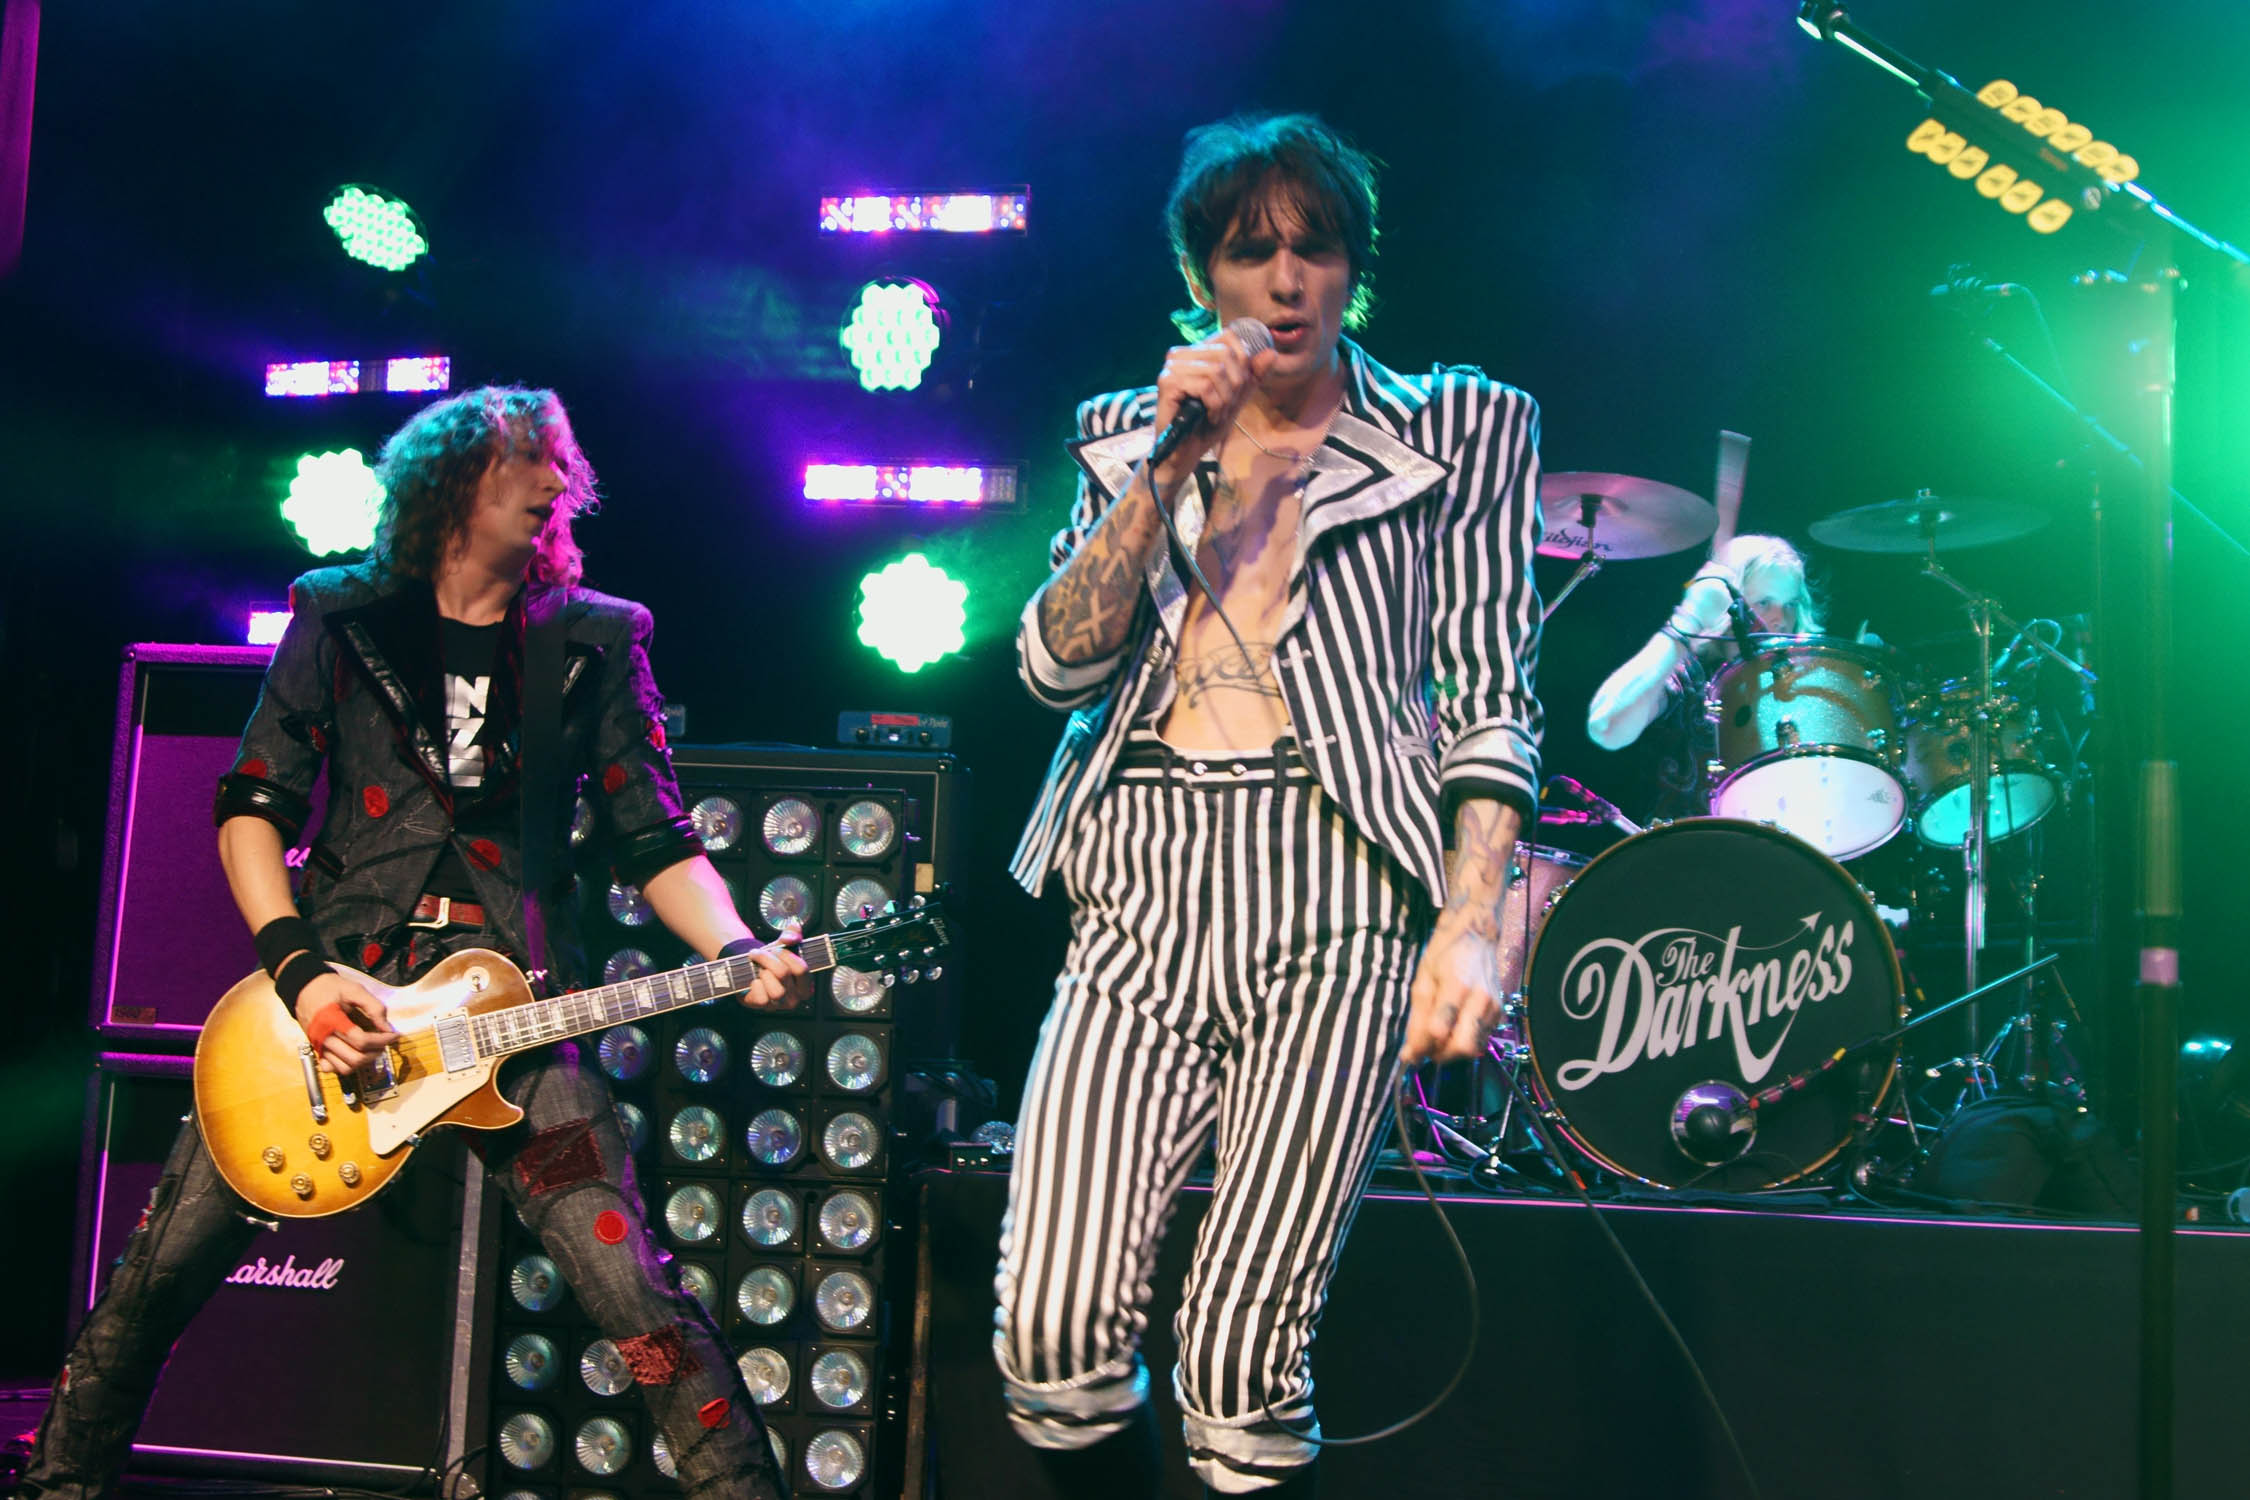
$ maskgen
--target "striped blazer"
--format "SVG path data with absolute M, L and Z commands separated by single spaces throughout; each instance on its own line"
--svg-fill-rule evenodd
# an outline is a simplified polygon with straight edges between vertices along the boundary
M 1463 797 L 1497 797 L 1530 816 L 1535 808 L 1542 715 L 1533 689 L 1541 613 L 1529 562 L 1540 535 L 1537 404 L 1526 393 L 1463 368 L 1407 377 L 1383 367 L 1347 339 L 1345 400 L 1314 463 L 1298 525 L 1299 550 L 1272 665 L 1307 764 L 1360 831 L 1392 853 L 1441 901 L 1451 808 Z M 1074 666 L 1055 661 L 1038 629 L 1036 595 L 1018 622 L 1019 673 L 1034 698 L 1071 715 L 1009 869 L 1034 895 L 1071 849 L 1133 725 L 1168 703 L 1187 591 L 1168 545 L 1154 551 L 1135 624 L 1115 656 Z M 1151 387 L 1099 396 L 1080 405 L 1073 454 L 1083 472 L 1069 524 L 1053 538 L 1052 565 L 1059 570 L 1081 544 L 1152 446 L 1156 391 Z M 1200 484 L 1183 490 L 1176 517 L 1185 544 L 1195 547 L 1204 519 Z

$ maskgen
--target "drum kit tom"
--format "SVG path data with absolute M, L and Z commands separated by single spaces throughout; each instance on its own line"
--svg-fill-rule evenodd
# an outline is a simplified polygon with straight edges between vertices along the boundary
M 1842 861 L 1867 855 L 1910 826 L 1925 846 L 1959 853 L 1965 878 L 1964 997 L 1973 1038 L 1976 997 L 2022 976 L 1978 986 L 1989 846 L 2029 831 L 2062 803 L 2070 773 L 2033 708 L 1995 671 L 1994 630 L 2027 643 L 2089 685 L 2093 674 L 1943 569 L 1938 553 L 2021 538 L 2043 523 L 2039 512 L 2010 502 L 1942 499 L 1928 492 L 1825 516 L 1809 528 L 1815 540 L 1850 551 L 1924 555 L 1923 575 L 1959 596 L 1973 627 L 1977 659 L 1967 675 L 1919 677 L 1891 647 L 1832 636 L 1749 634 L 1748 649 L 1711 673 L 1703 703 L 1714 751 L 1706 767 L 1710 814 L 1642 829 L 1565 777 L 1595 811 L 1554 820 L 1613 822 L 1630 836 L 1592 858 L 1525 844 L 1510 875 L 1501 959 L 1506 1015 L 1479 1074 L 1496 1064 L 1503 1091 L 1472 1077 L 1469 1110 L 1455 1117 L 1431 1111 L 1435 1132 L 1487 1182 L 1528 1156 L 1565 1171 L 1548 1124 L 1583 1158 L 1618 1176 L 1661 1187 L 1749 1191 L 1800 1181 L 1831 1166 L 1883 1116 L 1912 1107 L 1898 1081 L 1902 1033 L 1937 1012 L 1908 1021 L 1901 964 L 1881 910 Z M 1580 562 L 1554 606 L 1609 561 L 1665 555 L 1698 545 L 1723 525 L 1712 505 L 1674 487 L 1614 474 L 1552 473 L 1541 485 L 1549 525 L 1539 551 Z M 2041 1081 L 2048 1027 L 2033 982 L 2006 1026 L 2023 1049 L 2025 1085 Z

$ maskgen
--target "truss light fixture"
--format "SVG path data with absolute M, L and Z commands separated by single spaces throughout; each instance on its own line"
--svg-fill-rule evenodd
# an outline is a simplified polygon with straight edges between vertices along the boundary
M 391 272 L 404 270 L 431 248 L 417 216 L 405 202 L 389 197 L 380 190 L 363 184 L 348 184 L 339 189 L 322 213 L 325 221 L 336 234 L 347 256 Z
M 275 645 L 279 643 L 291 617 L 291 612 L 287 607 L 265 606 L 252 608 L 247 615 L 245 643 L 251 645 Z
M 320 555 L 363 550 L 373 544 L 377 515 L 385 490 L 358 449 L 349 449 L 299 457 L 281 513 L 310 552 Z
M 933 360 L 941 338 L 937 293 L 924 282 L 893 278 L 866 283 L 838 335 L 864 390 L 914 390 Z
M 305 360 L 268 363 L 265 367 L 265 396 L 280 398 L 322 397 L 378 392 L 420 393 L 441 392 L 450 388 L 450 358 L 441 354 L 369 360 Z
M 861 580 L 858 638 L 905 672 L 912 673 L 963 647 L 968 587 L 931 564 L 923 554 L 916 551 Z
M 811 462 L 804 469 L 803 498 L 820 502 L 871 505 L 922 505 L 997 508 L 1015 505 L 1019 473 L 1015 466 L 960 465 L 902 462 L 871 464 Z
M 1024 232 L 1027 228 L 1029 189 L 1025 186 L 981 192 L 836 195 L 820 199 L 819 229 L 824 234 L 911 232 L 966 233 Z

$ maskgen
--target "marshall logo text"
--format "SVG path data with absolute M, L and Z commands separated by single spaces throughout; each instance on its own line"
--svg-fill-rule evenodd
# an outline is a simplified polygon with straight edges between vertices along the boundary
M 265 1286 L 320 1291 L 334 1290 L 346 1260 L 340 1256 L 322 1259 L 316 1268 L 299 1268 L 292 1253 L 280 1265 L 271 1264 L 262 1256 L 237 1268 L 227 1279 L 227 1284 Z
M 1633 941 L 1607 937 L 1586 943 L 1570 960 L 1561 985 L 1563 1009 L 1576 1022 L 1601 1021 L 1597 1054 L 1562 1063 L 1554 1075 L 1562 1090 L 1579 1091 L 1603 1075 L 1626 1073 L 1644 1058 L 1664 1058 L 1725 1035 L 1731 1040 L 1737 1074 L 1746 1086 L 1764 1081 L 1803 1006 L 1845 991 L 1852 979 L 1853 921 L 1837 923 L 1818 911 L 1802 918 L 1801 928 L 1768 948 L 1743 949 L 1739 923 L 1720 936 L 1687 928 L 1658 928 Z

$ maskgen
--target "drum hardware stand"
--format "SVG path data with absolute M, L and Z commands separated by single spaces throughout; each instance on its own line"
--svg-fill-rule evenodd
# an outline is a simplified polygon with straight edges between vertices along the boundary
M 1604 560 L 1596 553 L 1595 530 L 1599 515 L 1601 495 L 1580 495 L 1580 523 L 1586 534 L 1586 545 L 1576 568 L 1555 596 L 1547 602 L 1542 614 L 1542 625 L 1548 620 L 1580 584 L 1595 576 L 1604 567 Z

